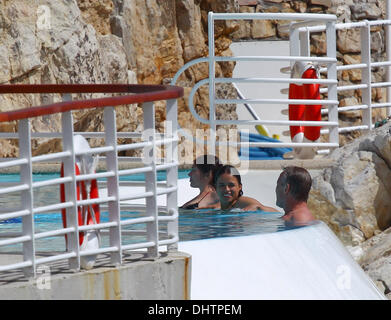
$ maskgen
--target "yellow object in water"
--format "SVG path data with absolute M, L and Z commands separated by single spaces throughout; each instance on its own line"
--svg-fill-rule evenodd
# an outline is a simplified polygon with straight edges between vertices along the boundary
M 264 135 L 262 136 L 270 137 L 271 134 L 270 133 L 267 128 L 262 125 L 256 125 L 255 127 L 259 134 Z M 280 138 L 281 137 L 277 134 L 273 134 L 272 137 L 274 139 L 279 140 Z

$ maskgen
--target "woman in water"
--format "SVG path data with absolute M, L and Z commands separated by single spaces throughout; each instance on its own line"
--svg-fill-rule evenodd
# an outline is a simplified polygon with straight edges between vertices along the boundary
M 194 209 L 215 208 L 219 208 L 219 199 L 216 192 L 213 182 L 214 182 L 214 175 L 218 168 L 222 166 L 218 158 L 214 156 L 206 155 L 198 157 L 195 161 L 189 174 L 191 187 L 200 189 L 199 195 L 182 205 L 181 209 Z
M 268 212 L 278 212 L 274 208 L 265 206 L 255 199 L 250 197 L 243 196 L 241 177 L 237 169 L 230 165 L 225 165 L 220 168 L 215 177 L 215 184 L 217 193 L 220 200 L 220 208 L 223 210 L 229 210 L 235 208 L 241 209 L 245 211 L 255 211 L 260 210 Z

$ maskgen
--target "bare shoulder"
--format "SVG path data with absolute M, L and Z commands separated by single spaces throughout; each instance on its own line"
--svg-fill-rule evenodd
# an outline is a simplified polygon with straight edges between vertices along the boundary
M 293 218 L 294 219 L 296 223 L 306 223 L 311 221 L 315 219 L 310 210 L 306 209 L 307 210 L 300 210 L 294 213 Z
M 210 204 L 201 208 L 202 209 L 221 209 L 221 207 L 220 202 L 215 202 L 217 203 Z
M 275 208 L 267 206 L 261 205 L 260 210 L 267 212 L 281 212 Z
M 252 211 L 261 210 L 267 212 L 277 212 L 279 211 L 271 207 L 265 206 L 257 200 L 253 198 L 249 197 L 245 197 L 243 196 L 241 197 L 240 198 L 240 202 L 238 206 L 239 207 L 244 210 L 247 211 Z
M 241 196 L 237 202 L 237 207 L 243 208 L 250 205 L 259 205 L 260 203 L 260 202 L 253 198 L 244 196 Z
M 296 216 L 297 219 L 301 218 L 302 219 L 310 219 L 308 218 L 314 219 L 314 218 L 312 214 L 309 210 L 305 210 L 298 212 Z

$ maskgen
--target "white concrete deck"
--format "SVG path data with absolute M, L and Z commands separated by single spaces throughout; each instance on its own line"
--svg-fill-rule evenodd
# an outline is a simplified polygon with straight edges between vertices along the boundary
M 192 255 L 191 299 L 350 299 L 386 299 L 352 257 L 332 231 L 322 221 L 317 224 L 293 230 L 249 236 L 191 241 L 179 243 L 179 250 Z M 251 170 L 241 172 L 244 194 L 255 198 L 265 205 L 277 208 L 275 204 L 275 186 L 281 170 Z M 182 179 L 179 191 L 179 201 L 186 201 L 195 194 L 193 189 L 186 185 L 187 179 Z M 316 169 L 309 170 L 311 174 L 315 174 Z
M 312 300 L 343 299 L 353 300 L 357 299 L 368 300 L 386 299 L 383 295 L 354 260 L 335 235 L 322 221 L 314 225 L 292 230 L 250 236 L 179 242 L 179 250 L 192 255 L 191 293 L 191 299 L 231 299 L 235 300 L 270 299 L 308 299 Z

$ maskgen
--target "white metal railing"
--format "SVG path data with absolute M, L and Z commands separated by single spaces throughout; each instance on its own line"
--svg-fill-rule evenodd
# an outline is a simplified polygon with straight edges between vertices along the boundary
M 73 108 L 70 92 L 63 95 L 64 106 L 71 110 L 65 111 L 61 109 L 61 131 L 49 135 L 53 137 L 61 137 L 63 148 L 61 152 L 36 156 L 32 156 L 32 140 L 47 134 L 31 133 L 31 127 L 29 113 L 46 108 L 41 107 L 18 110 L 16 116 L 12 112 L 0 114 L 0 121 L 7 119 L 18 121 L 18 133 L 14 134 L 3 133 L 1 138 L 16 138 L 19 142 L 19 157 L 15 159 L 1 159 L 0 168 L 19 167 L 20 182 L 0 183 L 0 196 L 20 196 L 18 203 L 2 207 L 0 211 L 0 253 L 5 246 L 21 244 L 20 262 L 12 263 L 0 259 L 0 272 L 22 269 L 27 276 L 36 276 L 37 266 L 61 260 L 68 260 L 70 269 L 80 270 L 82 257 L 101 254 L 109 254 L 114 265 L 121 264 L 123 252 L 127 250 L 146 249 L 149 257 L 159 257 L 159 247 L 166 246 L 169 251 L 176 250 L 178 239 L 177 174 L 178 167 L 177 152 L 177 98 L 184 94 L 181 88 L 169 86 L 142 86 L 144 96 L 138 99 L 139 87 L 133 95 L 122 96 L 121 101 L 110 98 L 80 101 L 81 105 L 89 103 L 89 107 L 103 107 L 104 131 L 99 133 L 84 133 L 87 136 L 104 138 L 104 146 L 91 148 L 86 150 L 75 150 L 74 141 L 73 119 L 72 110 L 83 108 L 78 105 Z M 144 129 L 143 134 L 117 132 L 115 105 L 131 104 L 142 102 Z M 62 163 L 64 168 L 64 176 L 52 178 L 44 181 L 35 181 L 33 175 L 33 163 Z M 78 225 L 78 207 L 100 204 L 101 215 L 107 210 L 108 221 L 87 225 Z M 99 155 L 106 165 L 104 171 L 76 175 L 75 168 L 77 157 L 87 155 Z M 36 218 L 43 214 L 59 213 L 62 209 L 66 209 L 67 227 L 41 231 L 37 230 Z M 60 202 L 60 192 L 54 203 L 37 205 L 34 200 L 34 191 L 43 187 L 58 188 L 62 183 L 65 187 L 66 198 L 64 202 Z M 107 243 L 94 250 L 80 250 L 79 241 L 79 232 L 97 230 L 108 239 Z M 93 199 L 77 199 L 77 183 L 81 181 L 87 182 L 99 178 L 100 191 L 107 190 L 107 194 Z M 66 250 L 42 256 L 37 241 L 53 237 L 66 236 Z M 164 134 L 155 132 L 155 110 L 153 100 L 167 100 L 166 109 L 167 126 Z M 120 169 L 118 152 L 136 149 L 143 150 L 144 156 L 132 159 L 139 162 L 139 167 L 128 169 Z M 119 188 L 130 185 L 121 181 L 119 177 L 145 172 L 145 182 L 139 182 L 138 186 L 144 186 L 144 191 L 121 193 Z M 3 221 L 14 218 L 21 218 L 21 231 L 8 232 Z M 123 242 L 123 234 L 136 234 L 145 236 L 142 240 L 135 243 Z M 123 219 L 123 212 L 131 208 L 141 210 L 141 216 Z M 140 137 L 141 142 L 118 144 L 118 137 Z M 145 205 L 129 206 L 126 202 L 131 199 L 138 199 L 145 201 Z M 46 92 L 47 88 L 40 89 L 39 85 L 29 87 L 27 91 L 35 93 Z M 165 181 L 157 183 L 157 173 L 164 169 L 167 177 Z M 158 207 L 157 199 L 158 195 L 165 195 L 167 200 L 166 205 Z M 130 85 L 117 92 L 132 93 L 136 85 Z M 14 86 L 3 86 L 0 91 L 15 93 Z M 137 224 L 146 226 L 133 231 L 123 228 Z M 164 148 L 164 157 L 157 157 L 156 151 L 157 146 Z M 81 85 L 77 92 L 90 92 Z M 53 108 L 48 114 L 59 113 L 59 108 Z M 165 225 L 166 230 L 159 229 L 159 225 Z M 110 92 L 116 92 L 114 84 Z M 54 87 L 49 92 L 56 92 Z
M 172 80 L 171 84 L 175 84 L 183 72 L 195 64 L 207 62 L 209 66 L 209 77 L 196 83 L 189 94 L 188 103 L 190 111 L 195 119 L 210 126 L 211 135 L 208 144 L 219 144 L 213 136 L 216 132 L 216 125 L 260 125 L 275 126 L 282 125 L 287 127 L 292 126 L 322 126 L 321 134 L 329 134 L 329 142 L 315 142 L 307 143 L 291 142 L 287 143 L 261 142 L 251 142 L 243 141 L 236 144 L 243 146 L 258 147 L 308 147 L 317 148 L 319 153 L 327 153 L 330 148 L 339 147 L 339 134 L 356 130 L 370 130 L 375 126 L 372 122 L 372 108 L 385 108 L 389 116 L 391 108 L 390 95 L 391 82 L 389 78 L 389 67 L 391 63 L 389 53 L 386 61 L 371 61 L 371 41 L 370 30 L 371 26 L 387 26 L 391 25 L 391 20 L 365 21 L 342 24 L 337 24 L 335 15 L 315 14 L 255 13 L 228 14 L 216 13 L 209 13 L 208 20 L 209 54 L 208 58 L 200 58 L 188 62 L 179 70 Z M 239 56 L 225 57 L 215 56 L 214 37 L 214 21 L 219 20 L 242 20 L 240 19 L 285 20 L 293 21 L 286 28 L 289 33 L 290 56 Z M 284 73 L 289 72 L 295 61 L 302 61 L 311 62 L 319 67 L 322 77 L 316 80 L 310 79 L 258 77 L 236 78 L 215 78 L 215 63 L 230 61 L 287 61 L 291 66 L 280 70 Z M 246 98 L 238 91 L 238 99 L 216 99 L 215 83 L 232 83 L 236 88 L 235 83 L 250 83 L 283 83 L 290 84 L 317 83 L 321 85 L 320 93 L 328 95 L 322 100 L 282 99 Z M 275 104 L 304 104 L 309 105 L 322 104 L 322 115 L 327 115 L 326 120 L 314 122 L 309 121 L 271 120 L 260 119 L 253 104 L 271 106 Z M 337 65 L 336 50 L 336 30 L 360 28 L 361 52 L 361 63 L 348 65 Z M 229 104 L 243 104 L 248 110 L 253 119 L 243 120 L 222 120 L 216 119 L 216 104 Z M 196 111 L 194 107 L 194 98 L 197 91 L 204 85 L 209 85 L 209 118 L 203 118 Z M 326 32 L 326 40 L 327 50 L 326 55 L 321 57 L 311 56 L 310 49 L 310 32 Z M 346 127 L 339 127 L 339 113 L 350 110 L 363 110 L 362 124 Z M 363 103 L 356 105 L 339 107 L 338 93 L 348 90 L 361 90 Z M 350 85 L 339 85 L 338 71 L 357 69 L 362 70 L 362 82 Z M 372 103 L 371 90 L 380 87 L 387 87 L 387 102 Z M 371 75 L 371 68 L 386 67 L 388 79 L 384 82 L 373 82 Z M 183 131 L 183 135 L 191 139 L 196 140 Z M 288 89 L 282 89 L 282 93 L 288 93 Z M 289 135 L 289 131 L 285 131 L 283 135 Z M 209 150 L 215 150 L 212 146 Z
M 337 66 L 337 71 L 352 70 L 361 70 L 362 75 L 360 82 L 352 85 L 337 85 L 337 92 L 353 90 L 361 90 L 362 94 L 362 104 L 352 105 L 337 108 L 339 112 L 358 110 L 363 110 L 362 124 L 360 125 L 338 128 L 340 133 L 351 132 L 357 130 L 369 130 L 374 129 L 372 109 L 379 108 L 385 108 L 388 116 L 390 115 L 390 109 L 391 105 L 389 93 L 391 83 L 389 80 L 389 67 L 391 64 L 389 53 L 388 52 L 385 61 L 374 61 L 371 55 L 372 46 L 371 27 L 378 26 L 390 26 L 391 20 L 385 20 L 369 21 L 366 20 L 358 22 L 336 24 L 336 30 L 360 29 L 361 57 L 361 63 L 351 64 L 342 64 Z M 374 103 L 372 97 L 372 88 L 387 88 L 386 101 L 382 103 Z M 378 68 L 381 67 L 386 67 L 387 78 L 385 82 L 379 82 L 373 81 L 372 72 L 372 68 Z M 300 33 L 304 35 L 301 40 L 303 47 L 305 42 L 309 43 L 309 37 L 311 32 L 320 32 L 325 30 L 320 26 L 306 28 L 300 29 Z M 321 88 L 319 92 L 324 93 L 328 92 L 327 88 Z M 328 133 L 328 129 L 323 129 L 320 133 Z M 328 114 L 328 110 L 322 110 L 322 114 Z M 325 72 L 324 67 L 319 70 Z M 388 42 L 386 46 L 388 49 Z
M 300 143 L 296 142 L 254 142 L 242 141 L 228 143 L 245 147 L 313 147 L 334 148 L 339 146 L 337 108 L 338 104 L 336 86 L 337 87 L 335 25 L 336 19 L 335 15 L 321 14 L 254 13 L 216 13 L 210 12 L 208 16 L 208 24 L 209 54 L 207 58 L 200 58 L 189 62 L 182 67 L 173 78 L 171 84 L 175 84 L 186 69 L 197 63 L 208 62 L 209 66 L 209 77 L 196 83 L 189 94 L 188 103 L 190 111 L 195 119 L 210 126 L 210 135 L 207 145 L 211 145 L 209 150 L 215 150 L 216 140 L 216 127 L 220 125 L 264 125 L 273 126 L 277 125 L 296 126 L 323 126 L 330 129 L 329 142 Z M 323 57 L 314 57 L 292 48 L 289 56 L 239 56 L 225 57 L 215 56 L 214 35 L 214 21 L 219 20 L 243 20 L 241 19 L 253 20 L 257 19 L 264 20 L 291 20 L 291 33 L 297 33 L 302 26 L 325 25 L 327 36 L 327 55 Z M 327 79 L 311 80 L 262 77 L 242 78 L 215 78 L 215 62 L 228 62 L 230 61 L 261 61 L 266 63 L 270 61 L 287 61 L 292 65 L 297 61 L 302 61 L 325 64 L 327 69 Z M 215 83 L 246 83 L 244 82 L 261 83 L 304 83 L 308 82 L 321 84 L 327 87 L 329 93 L 327 98 L 322 100 L 282 99 L 268 99 L 262 98 L 242 99 L 216 99 Z M 263 120 L 259 118 L 251 105 L 255 104 L 269 106 L 275 104 L 303 104 L 322 105 L 327 106 L 329 113 L 329 119 L 321 122 L 308 121 L 272 120 Z M 224 120 L 216 119 L 216 111 L 215 106 L 219 104 L 243 104 L 251 107 L 253 119 L 249 120 Z M 209 85 L 209 119 L 203 118 L 194 109 L 194 96 L 201 85 Z M 186 132 L 182 132 L 183 136 L 187 136 Z

